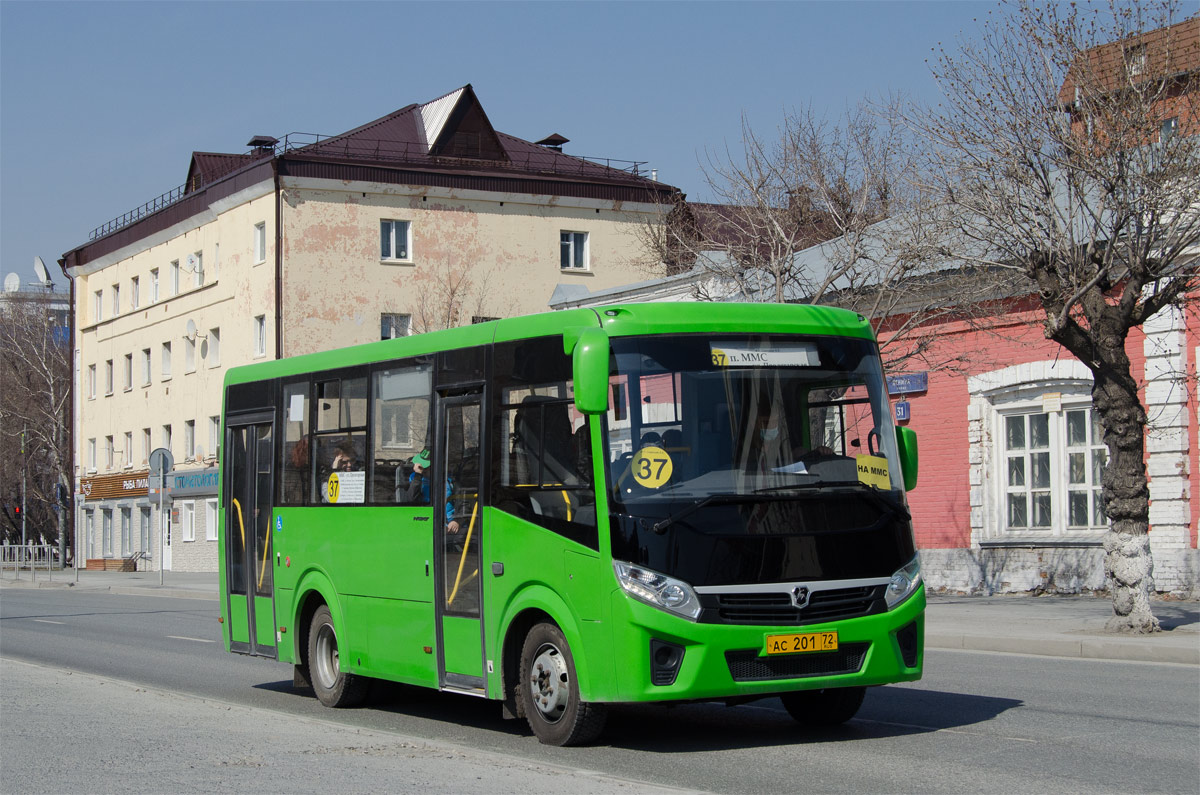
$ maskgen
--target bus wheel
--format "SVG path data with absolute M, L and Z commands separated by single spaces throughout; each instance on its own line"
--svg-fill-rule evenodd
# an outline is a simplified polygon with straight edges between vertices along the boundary
M 572 654 L 560 629 L 553 624 L 539 623 L 531 629 L 524 641 L 520 664 L 521 677 L 519 691 L 525 716 L 534 733 L 542 744 L 558 746 L 582 744 L 595 739 L 603 730 L 607 714 L 605 705 L 584 703 L 580 699 Z
M 863 703 L 866 687 L 846 687 L 817 690 L 799 691 L 782 694 L 780 698 L 787 711 L 797 722 L 809 727 L 827 727 L 839 725 L 853 718 Z
M 312 687 L 321 703 L 329 707 L 351 707 L 363 702 L 369 682 L 365 678 L 341 671 L 337 637 L 331 614 L 326 605 L 321 605 L 314 614 L 309 635 L 308 656 L 308 665 Z

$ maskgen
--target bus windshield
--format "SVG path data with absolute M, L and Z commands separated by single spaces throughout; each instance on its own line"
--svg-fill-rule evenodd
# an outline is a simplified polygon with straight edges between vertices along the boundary
M 903 480 L 878 351 L 871 341 L 853 338 L 719 334 L 694 336 L 613 338 L 615 370 L 610 380 L 611 397 L 606 429 L 610 502 L 615 512 L 649 521 L 659 534 L 678 522 L 699 533 L 784 533 L 858 528 L 876 522 L 881 514 L 904 513 Z M 875 506 L 864 510 L 809 512 L 807 518 L 752 507 L 781 501 L 810 502 L 818 498 Z

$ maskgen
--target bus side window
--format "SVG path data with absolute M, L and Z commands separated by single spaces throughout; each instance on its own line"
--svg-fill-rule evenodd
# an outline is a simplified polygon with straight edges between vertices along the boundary
M 308 400 L 309 384 L 307 380 L 298 383 L 284 384 L 283 392 L 284 431 L 282 435 L 282 464 L 280 468 L 282 483 L 280 503 L 284 505 L 302 505 L 305 501 L 311 470 L 311 437 L 308 411 L 310 404 Z
M 406 504 L 412 467 L 412 458 L 426 446 L 430 421 L 431 368 L 427 363 L 406 367 L 392 367 L 376 371 L 373 375 L 372 406 L 372 453 L 371 502 L 387 504 Z

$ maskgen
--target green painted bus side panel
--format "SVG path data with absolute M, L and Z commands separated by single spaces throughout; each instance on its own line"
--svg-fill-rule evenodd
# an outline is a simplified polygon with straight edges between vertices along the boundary
M 291 588 L 286 589 L 277 587 L 275 597 L 275 613 L 277 625 L 285 628 L 276 650 L 278 662 L 295 663 L 300 659 L 295 653 L 295 645 L 300 636 L 291 619 L 292 614 L 291 610 L 294 603 L 294 593 Z
M 443 621 L 443 638 L 446 672 L 482 677 L 484 673 L 482 657 L 480 621 L 476 619 L 452 616 L 444 616 Z
M 618 591 L 613 592 L 612 655 L 623 662 L 617 669 L 620 684 L 615 694 L 605 694 L 605 699 L 632 702 L 763 694 L 838 686 L 873 685 L 921 679 L 923 651 L 915 668 L 904 667 L 893 633 L 916 620 L 923 650 L 925 595 L 923 588 L 898 607 L 884 614 L 802 627 L 755 627 L 693 623 L 643 604 Z M 837 630 L 839 643 L 869 642 L 873 644 L 860 671 L 853 674 L 758 681 L 733 681 L 724 652 L 731 650 L 764 649 L 766 634 L 832 630 Z M 685 655 L 674 685 L 664 687 L 650 685 L 649 643 L 652 637 L 685 646 Z
M 363 626 L 366 633 L 366 654 L 363 658 L 363 674 L 410 684 L 436 688 L 438 684 L 437 659 L 433 651 L 436 645 L 433 604 L 398 600 L 384 600 L 365 597 L 347 598 L 347 609 L 356 626 Z M 427 646 L 431 652 L 423 651 Z
M 229 625 L 229 637 L 234 642 L 249 643 L 248 603 L 246 595 L 230 595 L 229 602 L 230 615 L 226 618 Z
M 564 592 L 569 604 L 582 621 L 600 621 L 604 601 L 602 592 L 601 569 L 603 565 L 595 554 L 585 554 L 569 548 L 564 551 L 564 563 L 566 579 L 570 587 Z
M 256 641 L 259 646 L 275 647 L 276 643 L 276 629 L 274 623 L 274 601 L 272 597 L 266 597 L 256 596 L 254 604 L 255 608 L 255 627 Z

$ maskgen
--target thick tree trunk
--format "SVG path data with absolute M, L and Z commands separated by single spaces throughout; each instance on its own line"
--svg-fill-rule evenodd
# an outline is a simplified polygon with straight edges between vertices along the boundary
M 1149 495 L 1144 457 L 1144 435 L 1146 419 L 1123 345 L 1114 345 L 1101 352 L 1102 364 L 1094 369 L 1093 401 L 1103 428 L 1103 438 L 1108 450 L 1108 459 L 1102 479 L 1103 492 L 1110 529 L 1104 540 L 1106 581 L 1112 595 L 1114 614 L 1106 626 L 1109 631 L 1144 634 L 1161 631 L 1150 605 L 1150 596 L 1153 591 L 1153 567 L 1148 532 Z

